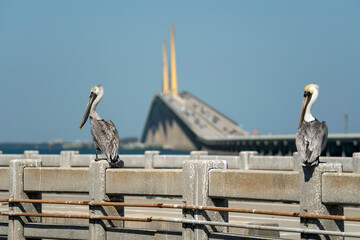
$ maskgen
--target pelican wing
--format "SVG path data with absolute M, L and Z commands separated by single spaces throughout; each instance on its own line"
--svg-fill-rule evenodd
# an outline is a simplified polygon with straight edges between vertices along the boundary
M 118 132 L 115 126 L 111 120 L 105 121 L 102 118 L 101 120 L 91 119 L 91 131 L 95 145 L 97 145 L 103 154 L 105 154 L 108 160 L 116 160 L 118 156 L 119 140 Z
M 117 159 L 118 155 L 119 143 L 119 139 L 118 132 L 114 124 L 111 120 L 109 120 L 106 122 L 109 130 L 112 134 L 112 136 L 110 140 L 109 153 L 110 151 L 110 159 L 115 160 Z
M 313 165 L 317 163 L 322 151 L 325 147 L 327 142 L 328 130 L 326 123 L 324 121 L 321 123 L 317 120 L 310 122 L 303 122 L 300 126 L 297 132 L 296 137 L 296 146 L 302 160 L 302 163 L 306 165 Z

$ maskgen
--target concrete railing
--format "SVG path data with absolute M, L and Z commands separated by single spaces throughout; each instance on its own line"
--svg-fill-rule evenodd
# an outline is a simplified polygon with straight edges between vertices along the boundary
M 172 168 L 181 169 L 183 165 L 183 161 L 191 159 L 206 160 L 225 160 L 229 169 L 258 170 L 298 171 L 299 166 L 297 164 L 298 160 L 297 152 L 292 156 L 263 156 L 251 151 L 240 152 L 238 156 L 210 155 L 205 151 L 194 151 L 187 155 L 161 155 L 159 151 L 147 151 L 142 155 L 120 155 L 120 159 L 123 160 L 125 168 L 153 168 L 157 169 Z M 11 159 L 40 159 L 43 167 L 88 167 L 91 161 L 95 159 L 95 155 L 89 154 L 81 154 L 77 151 L 63 151 L 59 154 L 41 154 L 37 151 L 24 151 L 24 154 L 2 154 L 0 150 L 0 167 L 4 167 L 8 166 Z M 343 172 L 360 172 L 360 167 L 359 158 L 356 154 L 352 157 L 320 157 L 320 162 L 325 163 L 338 163 L 342 164 Z
M 0 191 L 9 192 L 9 198 L 25 199 L 30 198 L 41 199 L 42 193 L 88 193 L 90 201 L 123 201 L 125 195 L 179 197 L 188 205 L 227 207 L 229 199 L 274 201 L 281 202 L 296 202 L 300 204 L 299 212 L 323 214 L 343 215 L 343 205 L 360 206 L 360 154 L 356 153 L 352 158 L 334 158 L 328 157 L 320 158 L 321 164 L 313 168 L 301 168 L 298 153 L 291 157 L 271 157 L 259 156 L 254 152 L 242 152 L 237 156 L 213 156 L 201 151 L 192 152 L 188 155 L 175 156 L 161 155 L 155 151 L 150 151 L 142 155 L 121 155 L 125 168 L 110 168 L 106 161 L 91 162 L 95 155 L 80 155 L 76 152 L 63 152 L 59 155 L 41 155 L 36 152 L 26 152 L 22 155 L 12 155 L 0 154 Z M 183 224 L 182 232 L 141 230 L 125 228 L 123 222 L 110 222 L 103 220 L 89 220 L 89 226 L 58 225 L 42 223 L 40 218 L 30 218 L 9 216 L 9 220 L 0 224 L 0 235 L 7 235 L 9 239 L 42 238 L 65 239 L 215 239 L 229 239 L 228 228 L 223 226 L 196 226 L 192 224 Z M 221 222 L 228 222 L 228 213 L 222 212 L 191 210 L 183 210 L 183 218 Z M 305 228 L 338 231 L 344 231 L 344 222 L 331 220 L 314 220 L 300 217 L 301 226 Z M 95 216 L 103 215 L 124 216 L 124 208 L 89 206 L 89 214 Z M 41 212 L 40 204 L 24 203 L 19 204 L 9 203 L 9 213 L 30 212 Z M 347 173 L 343 173 L 343 167 L 347 169 Z

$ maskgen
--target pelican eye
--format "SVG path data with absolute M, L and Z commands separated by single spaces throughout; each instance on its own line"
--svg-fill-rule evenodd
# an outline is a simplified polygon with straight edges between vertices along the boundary
M 305 91 L 304 93 L 304 97 L 310 96 L 312 94 L 308 91 Z

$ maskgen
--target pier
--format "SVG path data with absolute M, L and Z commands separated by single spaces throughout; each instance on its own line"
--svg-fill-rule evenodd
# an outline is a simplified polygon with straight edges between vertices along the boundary
M 255 152 L 241 152 L 236 156 L 209 155 L 203 151 L 195 151 L 188 155 L 162 155 L 157 151 L 149 151 L 142 155 L 119 155 L 124 164 L 122 168 L 110 168 L 106 161 L 93 162 L 95 155 L 81 155 L 74 151 L 65 151 L 58 155 L 42 155 L 35 151 L 27 151 L 17 155 L 0 154 L 0 201 L 7 204 L 1 206 L 0 235 L 12 239 L 40 238 L 65 239 L 232 239 L 270 239 L 274 238 L 297 239 L 312 236 L 321 239 L 350 239 L 360 237 L 359 228 L 360 213 L 355 207 L 359 206 L 360 156 L 357 152 L 353 157 L 321 157 L 319 166 L 310 169 L 301 167 L 298 155 L 288 156 L 262 156 Z M 271 216 L 281 216 L 289 219 L 282 223 Z M 237 219 L 245 219 L 250 215 L 254 215 L 253 221 L 245 222 Z M 48 207 L 61 204 L 62 208 Z M 244 214 L 241 218 L 235 218 L 239 213 Z M 133 212 L 136 207 L 141 210 L 137 213 Z M 155 212 L 148 208 L 159 208 Z M 143 197 L 153 198 L 150 202 Z M 274 204 L 279 204 L 274 210 Z M 262 218 L 255 219 L 260 214 Z

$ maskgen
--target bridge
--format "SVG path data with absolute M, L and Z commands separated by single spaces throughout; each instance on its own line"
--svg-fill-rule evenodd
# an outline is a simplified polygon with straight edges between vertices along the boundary
M 171 32 L 171 51 L 170 82 L 168 75 L 168 69 L 166 47 L 166 40 L 163 41 L 163 89 L 161 93 L 157 93 L 153 98 L 141 138 L 141 141 L 147 145 L 160 146 L 166 149 L 183 150 L 203 150 L 216 153 L 237 153 L 241 151 L 256 151 L 263 155 L 291 155 L 296 151 L 295 142 L 295 134 L 291 135 L 251 135 L 239 127 L 236 122 L 227 117 L 204 102 L 188 92 L 183 92 L 179 93 L 177 87 L 174 30 L 172 25 Z M 355 152 L 360 152 L 360 134 L 329 134 L 327 148 L 323 155 L 330 156 L 350 156 Z

